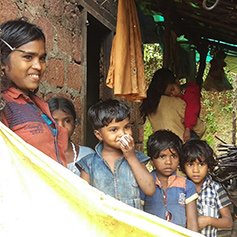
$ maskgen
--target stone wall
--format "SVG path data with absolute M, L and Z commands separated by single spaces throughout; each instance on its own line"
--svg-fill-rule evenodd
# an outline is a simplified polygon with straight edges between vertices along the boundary
M 113 32 L 116 26 L 117 1 L 87 0 L 21 0 L 0 0 L 0 24 L 5 21 L 12 19 L 16 19 L 20 17 L 25 17 L 31 22 L 39 26 L 44 32 L 46 36 L 47 62 L 47 69 L 41 83 L 39 91 L 39 96 L 45 100 L 55 96 L 63 96 L 72 100 L 75 105 L 79 118 L 79 122 L 72 140 L 77 144 L 85 145 L 85 135 L 86 111 L 85 109 L 86 87 L 86 26 L 87 22 L 86 17 L 87 11 L 96 18 L 109 29 Z M 138 104 L 128 103 L 134 112 L 132 114 L 134 137 L 137 144 L 137 149 L 143 150 L 143 128 L 136 119 L 139 115 L 137 113 Z M 104 77 L 101 83 L 105 83 L 106 75 Z M 108 95 L 108 89 L 104 92 Z

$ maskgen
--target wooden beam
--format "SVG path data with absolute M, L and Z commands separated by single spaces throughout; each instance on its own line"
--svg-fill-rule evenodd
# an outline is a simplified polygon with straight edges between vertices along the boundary
M 86 25 L 87 19 L 87 12 L 84 8 L 81 12 L 81 27 L 80 25 L 81 31 L 81 38 L 82 42 L 81 53 L 82 60 L 81 61 L 81 76 L 82 80 L 81 93 L 81 108 L 83 108 L 83 112 L 81 114 L 81 125 L 82 129 L 81 140 L 82 144 L 85 144 L 86 140 L 86 127 L 87 122 L 86 117 L 87 112 L 86 109 L 87 108 L 86 104 L 87 98 L 86 100 L 87 92 L 87 23 Z
M 237 27 L 233 27 L 232 25 L 219 23 L 219 22 L 209 20 L 208 18 L 201 17 L 189 12 L 184 11 L 180 10 L 177 10 L 177 12 L 181 15 L 183 15 L 191 19 L 195 19 L 199 21 L 200 22 L 205 24 L 206 22 L 209 26 L 211 25 L 222 28 L 228 30 L 232 32 L 236 32 L 237 34 Z
M 218 41 L 222 41 L 231 44 L 234 42 L 236 42 L 236 36 L 234 35 L 227 34 L 227 32 L 215 31 L 215 32 L 210 30 L 209 28 L 202 27 L 197 25 L 193 25 L 192 28 L 188 27 L 182 27 L 186 24 L 188 24 L 188 23 L 184 21 L 185 22 L 179 23 L 176 22 L 172 27 L 172 28 L 175 32 L 175 28 L 183 29 L 181 30 L 185 33 L 186 33 L 187 37 L 189 34 L 192 38 L 198 36 L 198 37 L 202 37 L 214 39 Z
M 186 38 L 192 43 L 196 45 L 197 45 L 202 41 L 201 37 L 203 37 L 207 39 L 213 39 L 218 41 L 222 41 L 231 44 L 233 44 L 233 42 L 236 42 L 236 36 L 234 35 L 227 34 L 227 32 L 222 32 L 212 31 L 208 28 L 202 27 L 201 26 L 192 24 L 192 22 L 188 20 L 184 21 L 186 20 L 181 21 L 179 16 L 175 15 L 177 16 L 173 19 L 173 24 L 171 25 L 171 29 L 179 36 L 180 32 L 185 35 Z M 237 52 L 237 48 L 230 45 L 222 44 L 222 46 L 220 47 L 226 48 L 231 51 L 233 51 Z M 213 45 L 217 45 L 218 43 L 209 41 L 208 44 Z
M 196 79 L 196 83 L 197 83 L 201 91 L 203 80 L 203 74 L 206 67 L 206 59 L 208 51 L 208 45 L 202 44 L 200 44 L 197 49 L 200 55 L 200 63 L 199 68 Z
M 233 87 L 233 113 L 232 128 L 232 144 L 235 145 L 236 143 L 236 94 L 237 80 L 237 76 L 235 73 L 233 84 L 234 84 Z
M 227 43 L 232 44 L 231 42 L 234 42 L 236 39 L 236 37 L 232 36 L 226 36 L 226 32 L 223 33 L 223 34 L 215 32 L 216 33 L 210 33 L 210 30 L 209 29 L 205 29 L 201 28 L 199 29 L 195 28 L 191 30 L 193 31 L 191 32 L 195 32 L 194 33 L 199 35 L 200 36 L 202 36 L 204 38 L 209 39 L 207 38 L 212 39 L 218 41 L 222 41 Z M 234 47 L 230 46 L 230 48 L 236 49 L 236 47 Z M 200 30 L 203 33 L 200 35 Z
M 203 16 L 205 18 L 210 18 L 214 21 L 215 20 L 217 21 L 230 22 L 234 24 L 237 24 L 237 19 L 234 17 L 233 19 L 233 15 L 237 17 L 237 11 L 234 10 L 232 11 L 229 10 L 224 8 L 221 8 L 219 12 L 217 11 L 207 11 L 200 8 L 195 8 L 191 6 L 183 4 L 175 4 L 177 13 L 179 11 L 192 12 L 197 15 Z M 222 12 L 225 14 L 220 14 L 220 12 Z
M 170 0 L 168 0 L 166 3 L 166 9 L 163 15 L 164 17 L 164 24 L 165 28 L 164 37 L 164 43 L 163 60 L 163 66 L 164 68 L 168 68 L 169 67 L 169 63 L 170 47 L 170 24 L 171 20 L 170 13 Z
M 221 5 L 226 5 L 224 6 L 229 7 L 235 9 L 236 9 L 236 5 L 235 3 L 231 3 L 231 1 L 229 0 L 228 1 L 224 0 L 220 0 L 218 4 L 217 3 L 217 7 L 213 8 L 215 9 Z M 202 1 L 200 0 L 183 0 L 183 2 L 186 2 L 190 4 L 190 3 L 194 3 L 198 6 L 202 8 L 203 8 L 202 5 Z M 214 3 L 214 0 L 211 2 L 210 0 L 210 5 Z
M 115 31 L 116 29 L 116 17 L 117 12 L 112 12 L 110 13 L 104 9 L 105 8 L 99 6 L 99 4 L 96 4 L 95 1 L 91 0 L 80 0 L 76 3 L 78 3 L 84 7 L 87 11 L 89 13 L 108 28 L 109 29 L 112 31 Z

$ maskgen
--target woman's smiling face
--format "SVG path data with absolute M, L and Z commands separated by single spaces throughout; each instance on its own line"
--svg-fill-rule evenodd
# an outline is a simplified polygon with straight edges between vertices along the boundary
M 4 72 L 9 79 L 14 82 L 18 90 L 22 91 L 26 95 L 28 95 L 30 91 L 33 91 L 38 88 L 40 80 L 44 73 L 46 69 L 46 64 L 45 60 L 46 56 L 45 47 L 45 42 L 42 40 L 36 40 L 25 44 L 16 49 L 11 52 L 10 57 L 9 63 L 7 65 L 3 65 Z

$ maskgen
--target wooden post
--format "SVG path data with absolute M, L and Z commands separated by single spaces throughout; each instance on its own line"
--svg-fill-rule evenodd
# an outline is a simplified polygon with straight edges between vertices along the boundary
M 170 21 L 171 23 L 170 14 L 170 0 L 164 2 L 163 0 L 163 5 L 164 13 L 163 11 L 164 21 L 165 30 L 164 33 L 164 37 L 163 41 L 164 45 L 163 56 L 163 66 L 164 68 L 168 68 L 169 67 L 170 53 Z
M 232 144 L 234 144 L 235 146 L 236 142 L 236 88 L 237 74 L 235 74 L 233 84 L 233 117 L 232 128 L 233 126 L 232 133 Z
M 168 68 L 169 67 L 169 63 L 170 47 L 170 15 L 167 13 L 165 13 L 164 16 L 164 24 L 165 28 L 164 37 L 164 43 L 163 60 L 163 66 L 164 68 Z
M 5 102 L 2 97 L 1 94 L 0 94 L 0 121 L 2 121 L 1 117 L 1 113 L 5 106 L 5 103 L 3 102 Z M 0 51 L 0 93 L 1 93 L 1 82 L 3 74 L 2 68 L 1 65 L 1 49 Z M 0 36 L 1 34 L 1 28 L 0 30 Z
M 201 91 L 203 80 L 203 75 L 206 65 L 206 57 L 208 52 L 208 48 L 207 45 L 200 45 L 197 49 L 200 55 L 200 64 L 198 72 L 196 79 L 196 83 L 197 83 Z

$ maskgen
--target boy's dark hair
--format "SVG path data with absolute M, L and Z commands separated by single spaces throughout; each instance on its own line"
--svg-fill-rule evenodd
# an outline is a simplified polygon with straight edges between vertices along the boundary
M 76 121 L 77 117 L 77 116 L 74 105 L 73 104 L 71 101 L 63 97 L 56 97 L 49 99 L 47 102 L 49 106 L 50 111 L 51 113 L 55 111 L 56 110 L 62 110 L 64 112 L 73 116 L 74 121 Z
M 176 78 L 173 73 L 172 71 L 167 68 L 161 68 L 154 73 L 152 80 L 147 91 L 147 98 L 143 99 L 140 109 L 141 116 L 145 123 L 146 116 L 153 113 L 157 110 L 161 96 L 165 93 L 166 90 L 168 85 L 176 82 Z
M 191 163 L 198 159 L 200 163 L 205 163 L 207 164 L 210 171 L 211 173 L 217 163 L 214 157 L 215 157 L 215 154 L 213 150 L 207 143 L 208 142 L 198 139 L 196 139 L 192 138 L 194 139 L 189 139 L 183 146 L 182 151 L 182 155 L 180 161 L 180 167 L 183 173 L 185 173 L 185 168 L 184 170 L 185 163 L 189 162 Z
M 130 118 L 130 108 L 124 103 L 120 101 L 112 99 L 110 99 L 103 101 L 99 102 L 94 105 L 91 106 L 88 111 L 88 119 L 92 125 L 93 129 L 97 130 L 103 127 L 108 126 L 110 122 L 111 123 L 114 118 L 116 122 L 124 121 L 123 120 L 127 118 L 131 119 Z
M 159 130 L 155 132 L 148 138 L 147 146 L 147 150 L 148 156 L 152 158 L 152 159 L 156 159 L 158 158 L 161 151 L 163 150 L 170 149 L 168 150 L 172 149 L 176 151 L 179 157 L 181 156 L 182 142 L 182 141 L 177 135 L 172 132 L 168 130 Z

